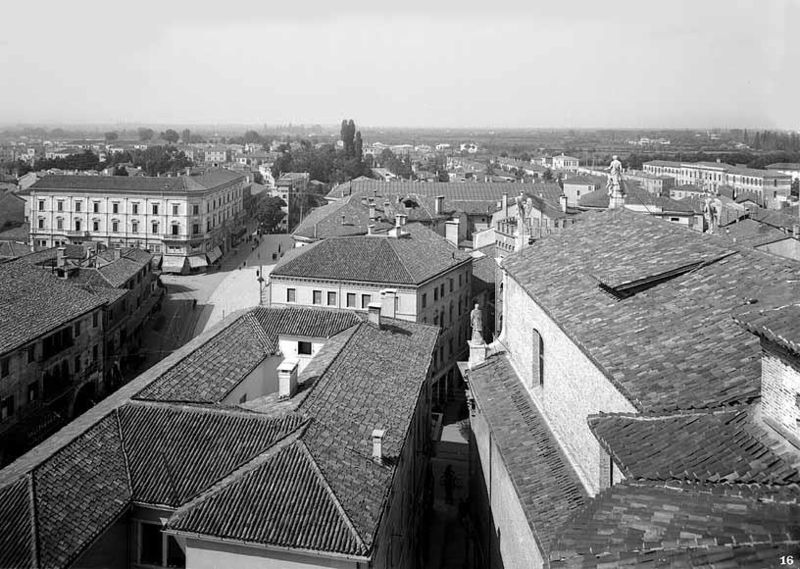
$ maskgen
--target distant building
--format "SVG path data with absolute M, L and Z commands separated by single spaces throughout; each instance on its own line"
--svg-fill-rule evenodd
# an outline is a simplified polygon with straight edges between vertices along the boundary
M 562 181 L 563 185 L 563 193 L 567 199 L 567 205 L 571 207 L 576 207 L 581 197 L 582 196 L 599 189 L 605 186 L 605 180 L 592 176 L 581 175 L 567 178 Z
M 433 363 L 438 402 L 443 400 L 454 387 L 454 364 L 466 348 L 469 324 L 471 271 L 472 258 L 438 235 L 419 225 L 405 225 L 399 218 L 397 225 L 388 234 L 347 237 L 332 237 L 293 251 L 284 256 L 270 274 L 269 301 L 272 305 L 329 307 L 365 314 L 372 303 L 382 303 L 390 317 L 441 327 L 440 343 Z
M 211 147 L 205 149 L 204 156 L 204 160 L 206 164 L 211 164 L 222 165 L 231 161 L 231 153 L 229 149 L 224 147 Z
M 639 213 L 661 218 L 667 221 L 703 232 L 702 215 L 697 213 L 692 205 L 668 197 L 655 195 L 631 184 L 626 184 L 624 208 Z M 607 189 L 603 188 L 580 197 L 578 209 L 585 211 L 596 211 L 609 209 L 609 197 Z
M 552 169 L 557 170 L 577 170 L 579 166 L 579 159 L 571 156 L 566 156 L 562 153 L 561 155 L 552 157 Z
M 775 163 L 767 166 L 766 169 L 788 175 L 792 177 L 792 180 L 796 180 L 800 179 L 800 163 Z
M 207 266 L 235 243 L 242 233 L 244 177 L 228 170 L 210 169 L 200 173 L 171 177 L 76 176 L 46 176 L 19 194 L 26 197 L 31 243 L 40 248 L 76 244 L 101 243 L 111 248 L 136 247 L 164 255 L 164 271 L 178 272 Z

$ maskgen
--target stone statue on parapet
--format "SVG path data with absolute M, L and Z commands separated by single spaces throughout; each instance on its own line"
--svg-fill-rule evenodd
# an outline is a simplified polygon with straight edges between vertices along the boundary
M 609 199 L 609 209 L 623 206 L 625 193 L 622 177 L 623 166 L 616 155 L 614 155 L 610 164 L 606 169 L 608 172 L 607 188 Z
M 483 328 L 482 319 L 482 311 L 479 304 L 475 303 L 474 307 L 470 314 L 472 333 L 471 342 L 479 344 L 484 344 L 485 342 L 482 335 Z

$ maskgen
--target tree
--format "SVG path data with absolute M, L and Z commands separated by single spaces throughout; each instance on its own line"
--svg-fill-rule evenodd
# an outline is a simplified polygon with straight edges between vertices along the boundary
M 171 143 L 177 143 L 180 138 L 178 132 L 172 129 L 167 129 L 165 133 L 163 134 L 163 138 L 167 141 Z
M 128 172 L 126 168 L 121 166 L 115 166 L 114 170 L 113 171 L 113 176 L 129 176 Z
M 792 181 L 790 194 L 796 197 L 800 196 L 800 178 L 797 178 Z
M 363 142 L 362 137 L 360 131 L 355 132 L 354 149 L 354 157 L 360 160 L 363 159 Z
M 249 130 L 244 133 L 243 140 L 244 144 L 253 143 L 261 143 L 262 141 L 261 137 L 259 133 L 253 130 Z
M 553 181 L 553 173 L 551 169 L 547 168 L 542 175 L 542 178 L 545 182 L 549 182 Z
M 137 133 L 140 141 L 146 141 L 151 140 L 155 133 L 152 129 L 143 127 L 137 128 Z
M 105 132 L 104 137 L 106 142 L 110 142 L 114 141 L 118 139 L 118 133 L 115 131 Z
M 286 214 L 282 209 L 287 205 L 280 197 L 269 196 L 261 199 L 257 204 L 254 216 L 264 231 L 271 234 L 280 224 Z

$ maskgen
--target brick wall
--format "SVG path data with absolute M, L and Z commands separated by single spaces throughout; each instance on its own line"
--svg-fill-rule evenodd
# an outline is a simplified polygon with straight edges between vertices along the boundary
M 800 444 L 800 358 L 790 353 L 782 347 L 768 340 L 762 340 L 762 412 L 765 420 L 795 444 Z
M 501 341 L 509 351 L 511 362 L 582 481 L 588 493 L 592 496 L 609 484 L 608 457 L 588 427 L 587 416 L 601 412 L 636 412 L 635 408 L 616 388 L 605 375 L 534 301 L 517 282 L 504 273 L 503 331 Z M 544 349 L 543 368 L 544 385 L 540 386 L 535 370 L 534 328 L 541 334 Z M 615 468 L 615 481 L 620 479 L 620 472 Z

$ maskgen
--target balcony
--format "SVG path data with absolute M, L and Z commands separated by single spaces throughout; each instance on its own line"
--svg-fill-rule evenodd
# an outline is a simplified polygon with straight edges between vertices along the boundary
M 87 238 L 91 237 L 91 233 L 89 231 L 73 230 L 66 230 L 65 233 L 67 237 L 76 238 Z

